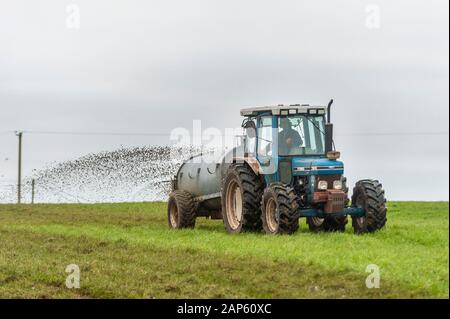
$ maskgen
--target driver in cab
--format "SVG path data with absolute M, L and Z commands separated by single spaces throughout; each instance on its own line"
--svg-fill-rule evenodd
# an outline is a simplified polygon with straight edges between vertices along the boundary
M 297 131 L 292 128 L 291 121 L 287 118 L 280 118 L 280 128 L 282 129 L 279 133 L 278 144 L 279 142 L 279 155 L 289 155 L 293 148 L 301 146 L 303 142 L 301 136 Z

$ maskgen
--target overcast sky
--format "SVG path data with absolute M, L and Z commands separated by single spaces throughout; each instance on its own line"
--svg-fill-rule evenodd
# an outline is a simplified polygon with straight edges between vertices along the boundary
M 361 178 L 378 178 L 384 183 L 388 199 L 407 200 L 448 200 L 449 176 L 448 120 L 449 114 L 449 2 L 445 0 L 406 0 L 364 1 L 358 0 L 328 1 L 194 0 L 187 1 L 117 0 L 39 0 L 1 0 L 0 6 L 0 184 L 13 183 L 16 177 L 17 139 L 9 130 L 50 131 L 167 132 L 176 127 L 191 128 L 193 119 L 202 120 L 204 127 L 237 127 L 241 122 L 239 108 L 247 106 L 286 103 L 326 104 L 331 97 L 335 99 L 333 118 L 336 130 L 336 146 L 342 152 L 350 184 Z M 74 158 L 92 152 L 115 149 L 119 147 L 170 143 L 167 137 L 68 136 L 24 134 L 24 167 L 26 175 L 51 163 Z

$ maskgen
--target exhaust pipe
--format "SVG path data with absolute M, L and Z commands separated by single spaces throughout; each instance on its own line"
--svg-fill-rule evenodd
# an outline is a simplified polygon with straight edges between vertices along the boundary
M 329 151 L 330 152 L 334 150 L 333 143 L 333 125 L 331 122 L 331 107 L 334 101 L 332 98 L 328 104 L 327 111 L 327 122 L 325 125 L 325 152 L 327 155 Z
M 332 98 L 328 104 L 327 109 L 327 122 L 330 123 L 331 123 L 331 107 L 334 101 Z

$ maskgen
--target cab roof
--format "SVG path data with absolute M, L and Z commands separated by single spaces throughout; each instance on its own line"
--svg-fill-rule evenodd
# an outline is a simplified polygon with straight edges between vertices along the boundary
M 240 110 L 241 116 L 256 116 L 263 113 L 268 113 L 274 115 L 283 115 L 306 114 L 325 114 L 327 107 L 325 106 L 312 106 L 308 104 L 296 104 L 286 105 L 281 104 L 274 106 L 265 106 L 245 108 Z

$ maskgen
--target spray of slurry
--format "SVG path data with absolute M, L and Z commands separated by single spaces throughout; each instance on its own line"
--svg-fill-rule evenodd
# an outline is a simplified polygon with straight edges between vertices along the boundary
M 149 146 L 133 148 L 123 148 L 113 151 L 90 154 L 74 160 L 60 163 L 35 172 L 34 176 L 27 178 L 24 184 L 23 191 L 24 196 L 23 201 L 29 203 L 31 199 L 31 180 L 35 179 L 35 203 L 92 203 L 166 201 L 171 187 L 170 181 L 176 173 L 182 162 L 191 156 L 200 152 L 200 148 L 190 147 Z M 16 198 L 15 189 L 0 192 L 0 203 L 13 203 Z

